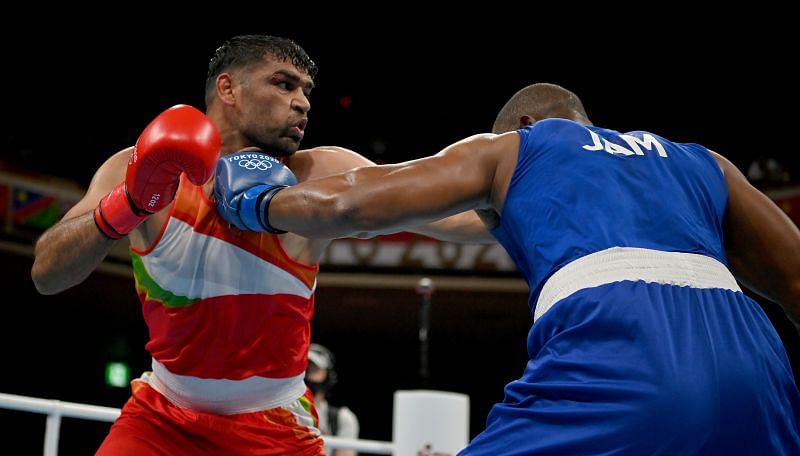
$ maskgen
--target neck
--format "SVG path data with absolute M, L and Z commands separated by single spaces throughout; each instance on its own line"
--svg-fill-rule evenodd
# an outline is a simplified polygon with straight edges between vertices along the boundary
M 220 155 L 225 155 L 239 151 L 247 147 L 253 147 L 243 137 L 239 129 L 228 122 L 224 112 L 215 104 L 208 108 L 206 114 L 219 131 L 222 142 L 221 145 Z

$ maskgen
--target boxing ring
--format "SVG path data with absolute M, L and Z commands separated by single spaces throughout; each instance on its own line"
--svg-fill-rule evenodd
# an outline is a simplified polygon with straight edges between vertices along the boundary
M 448 392 L 423 390 L 395 391 L 393 417 L 392 442 L 361 439 L 348 439 L 324 435 L 326 449 L 353 449 L 362 453 L 385 455 L 412 455 L 432 453 L 444 455 L 453 455 L 468 443 L 469 400 L 466 395 Z M 62 418 L 73 418 L 113 423 L 120 414 L 120 409 L 115 408 L 0 393 L 0 408 L 46 415 L 43 456 L 57 456 L 61 422 Z

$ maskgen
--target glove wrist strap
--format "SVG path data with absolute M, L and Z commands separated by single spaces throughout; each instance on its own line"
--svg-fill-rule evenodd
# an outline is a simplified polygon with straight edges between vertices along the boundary
M 267 231 L 276 234 L 285 234 L 287 231 L 277 229 L 272 226 L 269 221 L 269 206 L 274 196 L 280 191 L 289 186 L 285 185 L 281 185 L 279 186 L 275 186 L 262 193 L 259 197 L 258 202 L 259 212 L 258 210 L 259 218 L 261 223 Z
M 107 237 L 114 240 L 122 238 L 139 225 L 149 214 L 137 212 L 131 204 L 124 182 L 118 185 L 108 194 L 103 198 L 94 210 L 93 215 L 95 223 L 101 233 Z
M 275 193 L 288 186 L 284 185 L 257 185 L 245 191 L 242 196 L 238 211 L 240 219 L 248 230 L 260 232 L 268 232 L 274 234 L 284 234 L 286 231 L 276 229 L 269 224 L 266 213 L 270 202 Z

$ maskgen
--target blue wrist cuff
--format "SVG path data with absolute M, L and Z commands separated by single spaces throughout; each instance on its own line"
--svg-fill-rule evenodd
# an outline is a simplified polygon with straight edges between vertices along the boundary
M 263 192 L 267 191 L 272 187 L 268 185 L 257 185 L 246 190 L 242 195 L 237 212 L 246 229 L 250 231 L 260 232 L 267 231 L 261 222 L 258 207 L 259 197 Z
M 269 232 L 275 234 L 282 234 L 287 232 L 285 231 L 274 228 L 269 222 L 268 213 L 270 204 L 274 196 L 281 190 L 288 187 L 287 185 L 278 185 L 273 187 L 262 193 L 259 199 L 259 209 L 258 214 L 261 216 L 260 221 L 263 227 Z
M 247 190 L 243 193 L 240 201 L 238 213 L 241 220 L 247 230 L 258 232 L 267 232 L 275 234 L 282 234 L 287 232 L 285 231 L 276 229 L 269 224 L 267 216 L 268 207 L 275 194 L 282 189 L 288 187 L 285 185 L 257 185 Z

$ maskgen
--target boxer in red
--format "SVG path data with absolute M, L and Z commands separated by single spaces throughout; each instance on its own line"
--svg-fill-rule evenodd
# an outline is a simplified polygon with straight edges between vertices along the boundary
M 99 450 L 99 454 L 170 455 L 180 454 L 315 455 L 323 453 L 315 412 L 304 381 L 319 260 L 331 239 L 241 230 L 220 218 L 213 200 L 213 169 L 219 153 L 236 171 L 267 170 L 280 160 L 300 183 L 373 163 L 351 151 L 334 146 L 298 151 L 306 127 L 316 66 L 300 46 L 285 38 L 253 35 L 232 38 L 219 48 L 210 62 L 206 86 L 206 118 L 190 108 L 176 108 L 163 113 L 142 134 L 136 148 L 128 148 L 111 157 L 98 170 L 84 198 L 38 240 L 32 276 L 37 289 L 44 294 L 58 293 L 83 281 L 123 235 L 129 239 L 136 286 L 151 339 L 145 347 L 152 355 L 152 371 L 134 382 L 133 394 Z M 414 230 L 447 240 L 494 242 L 473 212 Z

